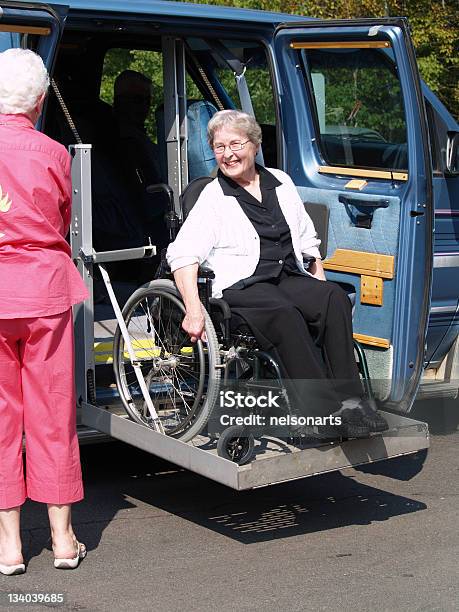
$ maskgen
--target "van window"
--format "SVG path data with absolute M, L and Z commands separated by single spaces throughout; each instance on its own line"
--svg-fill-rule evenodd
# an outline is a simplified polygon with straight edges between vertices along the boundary
M 26 48 L 37 51 L 39 41 L 41 36 L 45 36 L 49 35 L 49 31 L 47 28 L 43 28 L 43 34 L 36 34 L 31 27 L 28 33 L 29 28 L 25 25 L 22 32 L 8 31 L 8 25 L 4 25 L 0 34 L 0 53 L 11 48 Z
M 245 76 L 250 94 L 254 111 L 257 121 L 261 124 L 266 124 L 275 125 L 276 121 L 276 117 L 272 87 L 271 79 L 265 55 L 262 49 L 258 48 L 247 62 L 247 68 Z M 234 76 L 227 66 L 217 68 L 216 72 L 233 103 L 235 107 L 240 108 L 239 97 Z
M 392 169 L 407 169 L 407 146 L 406 123 L 401 88 L 394 63 L 386 51 L 374 49 L 340 49 L 320 48 L 302 50 L 306 79 L 312 91 L 316 115 L 316 125 L 320 136 L 319 141 L 323 158 L 327 164 L 341 166 Z
M 0 34 L 0 53 L 10 48 L 19 48 L 21 45 L 21 38 L 20 34 L 11 32 L 7 32 L 1 31 Z
M 262 146 L 265 165 L 269 167 L 277 167 L 276 118 L 276 110 L 274 98 L 272 80 L 264 47 L 255 41 L 224 40 L 220 41 L 226 51 L 217 45 L 213 46 L 212 40 L 188 39 L 188 45 L 194 61 L 198 65 L 203 69 L 212 85 L 217 97 L 211 100 L 217 108 L 222 104 L 221 108 L 242 108 L 233 70 L 224 59 L 236 58 L 246 67 L 245 76 L 255 116 L 262 129 L 263 137 L 263 142 Z
M 425 98 L 424 100 L 427 117 L 427 123 L 429 131 L 429 138 L 431 151 L 431 155 L 433 171 L 435 175 L 443 175 L 443 169 L 442 158 L 438 138 L 440 130 L 440 125 L 437 125 L 436 116 L 436 112 L 430 103 Z M 446 133 L 445 135 L 445 143 L 446 141 Z
M 156 130 L 155 110 L 163 103 L 163 80 L 162 53 L 149 50 L 141 50 L 122 48 L 112 48 L 107 51 L 104 58 L 103 70 L 100 89 L 100 99 L 113 106 L 114 90 L 114 84 L 117 77 L 125 70 L 130 70 L 138 72 L 149 78 L 152 82 L 152 92 L 150 109 L 145 124 L 146 131 L 151 139 L 155 141 L 157 136 Z

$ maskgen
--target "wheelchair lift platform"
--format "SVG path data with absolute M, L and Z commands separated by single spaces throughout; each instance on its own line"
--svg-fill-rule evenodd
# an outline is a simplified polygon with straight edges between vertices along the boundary
M 373 434 L 367 439 L 341 441 L 294 446 L 276 438 L 264 437 L 255 441 L 255 454 L 251 463 L 241 466 L 217 455 L 216 442 L 204 436 L 199 436 L 187 443 L 169 437 L 132 421 L 121 412 L 121 407 L 108 406 L 104 408 L 83 402 L 82 407 L 82 420 L 83 424 L 189 470 L 237 490 L 247 490 L 316 475 L 414 453 L 429 447 L 428 427 L 425 423 L 399 415 L 383 412 L 390 429 L 382 434 Z

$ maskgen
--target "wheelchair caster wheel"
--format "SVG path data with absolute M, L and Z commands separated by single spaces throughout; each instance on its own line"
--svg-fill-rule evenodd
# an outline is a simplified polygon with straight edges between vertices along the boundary
M 254 438 L 252 434 L 248 434 L 243 426 L 231 426 L 223 431 L 219 438 L 217 446 L 217 452 L 219 456 L 232 461 L 239 465 L 243 465 L 249 462 L 253 456 L 254 442 Z

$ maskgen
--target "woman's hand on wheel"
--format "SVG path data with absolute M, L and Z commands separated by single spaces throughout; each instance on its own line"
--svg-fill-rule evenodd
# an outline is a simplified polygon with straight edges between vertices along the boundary
M 187 311 L 182 323 L 182 328 L 188 333 L 193 343 L 200 339 L 206 342 L 205 327 L 205 321 L 204 314 L 201 307 L 199 310 Z
M 199 297 L 197 282 L 198 263 L 195 263 L 178 269 L 174 273 L 174 278 L 185 305 L 186 312 L 182 323 L 182 327 L 189 335 L 193 343 L 199 340 L 208 341 L 204 331 L 205 325 L 205 311 Z

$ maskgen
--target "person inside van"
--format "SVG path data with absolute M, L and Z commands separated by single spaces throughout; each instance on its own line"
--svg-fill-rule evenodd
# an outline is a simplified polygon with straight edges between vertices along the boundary
M 204 315 L 197 288 L 198 265 L 205 265 L 214 271 L 213 297 L 222 297 L 230 306 L 235 319 L 247 323 L 261 348 L 277 356 L 283 376 L 287 381 L 335 381 L 332 400 L 325 382 L 327 411 L 332 404 L 334 413 L 340 413 L 342 422 L 336 433 L 346 437 L 365 437 L 372 431 L 383 431 L 388 428 L 385 419 L 362 398 L 362 388 L 353 348 L 351 303 L 340 286 L 326 279 L 318 248 L 320 243 L 311 220 L 290 177 L 280 170 L 265 168 L 256 164 L 255 159 L 261 143 L 261 128 L 252 116 L 235 110 L 225 110 L 215 114 L 208 124 L 208 141 L 214 152 L 219 169 L 217 177 L 204 188 L 173 243 L 168 246 L 167 258 L 187 310 L 182 325 L 193 341 L 202 337 L 204 330 Z M 303 394 L 295 382 L 290 387 L 296 390 L 297 406 Z M 303 263 L 304 255 L 312 259 L 312 263 L 307 270 Z
M 158 253 L 165 244 L 167 233 L 163 218 L 166 204 L 161 195 L 147 193 L 147 187 L 161 182 L 158 160 L 158 146 L 149 139 L 145 126 L 151 103 L 152 91 L 152 81 L 138 71 L 126 70 L 119 74 L 114 83 L 114 98 L 111 135 L 108 139 L 104 138 L 96 141 L 93 153 L 93 238 L 95 249 L 101 251 L 138 247 L 148 244 L 149 238 L 158 248 Z M 132 277 L 132 265 L 116 264 L 115 278 Z
M 150 109 L 152 97 L 152 83 L 149 78 L 138 72 L 131 70 L 125 70 L 117 76 L 114 85 L 114 97 L 113 110 L 117 131 L 121 146 L 125 149 L 129 163 L 135 170 L 137 183 L 145 186 L 161 183 L 160 169 L 158 163 L 158 146 L 152 142 L 147 133 L 145 123 Z
M 77 541 L 71 522 L 71 505 L 84 497 L 76 423 L 76 402 L 74 385 L 73 325 L 72 306 L 88 297 L 86 288 L 70 256 L 70 248 L 66 240 L 71 220 L 71 158 L 65 148 L 33 128 L 40 115 L 50 80 L 41 58 L 30 50 L 10 49 L 0 54 L 0 366 L 0 571 L 7 576 L 25 572 L 20 533 L 20 508 L 27 498 L 47 504 L 55 568 L 74 569 L 86 554 L 85 546 Z M 26 440 L 26 479 L 23 470 L 23 432 Z

